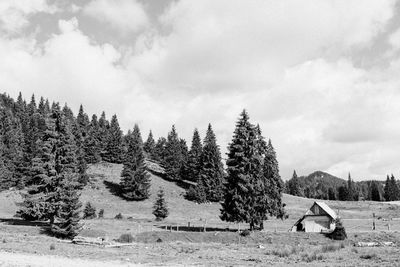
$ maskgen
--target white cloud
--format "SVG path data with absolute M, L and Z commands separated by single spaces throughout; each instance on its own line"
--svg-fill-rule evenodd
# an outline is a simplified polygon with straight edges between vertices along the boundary
M 41 12 L 49 13 L 53 13 L 57 10 L 55 7 L 48 5 L 46 0 L 17 0 L 19 1 L 11 0 L 2 0 L 0 3 L 0 29 L 4 31 L 9 34 L 13 34 L 17 33 L 22 29 L 26 27 L 29 23 L 29 17 L 34 14 Z
M 239 90 L 264 88 L 280 80 L 285 68 L 318 57 L 332 56 L 336 58 L 354 47 L 367 46 L 384 27 L 393 14 L 394 1 L 386 1 L 380 2 L 359 0 L 342 2 L 313 0 L 305 1 L 253 1 L 245 3 L 241 1 L 194 1 L 188 0 L 175 2 L 167 12 L 161 17 L 160 22 L 169 34 L 163 35 L 150 35 L 140 40 L 148 45 L 148 49 L 143 50 L 143 45 L 132 61 L 132 68 L 143 75 L 157 81 L 159 87 L 192 91 L 235 89 Z
M 89 23 L 86 19 L 79 19 L 59 20 L 57 33 L 50 33 L 47 41 L 38 44 L 34 37 L 0 38 L 0 86 L 15 96 L 20 89 L 27 98 L 32 93 L 67 102 L 76 109 L 81 102 L 89 113 L 105 110 L 109 116 L 116 112 L 125 131 L 139 122 L 144 136 L 151 127 L 156 136 L 166 135 L 172 124 L 176 124 L 179 134 L 190 142 L 193 129 L 198 127 L 203 137 L 208 123 L 212 122 L 223 154 L 231 138 L 235 122 L 242 108 L 248 108 L 252 121 L 260 123 L 265 136 L 271 138 L 278 153 L 282 176 L 287 179 L 295 168 L 299 174 L 306 174 L 317 169 L 328 171 L 343 177 L 350 171 L 354 178 L 384 178 L 385 172 L 397 172 L 395 163 L 400 156 L 396 148 L 400 145 L 400 128 L 396 119 L 400 117 L 400 81 L 398 77 L 400 62 L 395 53 L 389 55 L 390 64 L 384 68 L 363 69 L 352 63 L 352 53 L 372 47 L 378 35 L 386 31 L 385 27 L 393 15 L 394 1 L 301 1 L 200 1 L 182 0 L 174 3 L 159 20 L 159 25 L 150 25 L 142 5 L 135 1 L 108 1 L 94 0 L 84 7 L 83 14 L 108 23 L 123 34 L 132 33 L 140 34 L 134 44 L 121 44 L 99 43 L 92 31 L 103 27 L 83 27 L 85 34 L 80 30 L 80 23 Z M 132 17 L 131 11 L 140 14 Z
M 139 31 L 148 26 L 149 22 L 147 15 L 144 9 L 143 5 L 135 0 L 121 0 L 117 1 L 97 0 L 93 0 L 83 8 L 83 14 L 93 18 L 106 24 L 108 24 L 116 30 L 120 31 L 122 34 L 135 33 Z

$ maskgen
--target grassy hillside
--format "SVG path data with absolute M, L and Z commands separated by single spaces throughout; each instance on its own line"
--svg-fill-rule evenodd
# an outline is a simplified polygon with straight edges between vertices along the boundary
M 81 199 L 84 205 L 88 200 L 98 209 L 105 209 L 105 220 L 86 220 L 84 234 L 95 236 L 99 235 L 103 236 L 118 237 L 121 233 L 128 232 L 136 233 L 145 231 L 160 230 L 167 226 L 174 225 L 187 226 L 190 221 L 191 226 L 204 226 L 222 229 L 229 228 L 237 228 L 237 225 L 224 222 L 219 219 L 220 205 L 216 203 L 197 204 L 184 199 L 185 190 L 174 183 L 151 174 L 151 195 L 148 200 L 137 202 L 130 202 L 122 199 L 114 193 L 118 187 L 122 165 L 103 163 L 90 166 L 88 170 L 91 182 L 82 192 Z M 367 230 L 371 228 L 373 213 L 382 220 L 377 221 L 377 225 L 382 229 L 386 229 L 387 222 L 382 219 L 400 218 L 400 206 L 389 203 L 362 201 L 358 202 L 324 201 L 343 218 L 350 231 Z M 283 200 L 290 219 L 283 221 L 271 219 L 265 223 L 266 230 L 277 231 L 287 231 L 299 217 L 303 215 L 315 200 L 283 194 Z M 15 202 L 22 201 L 18 191 L 5 191 L 0 193 L 0 218 L 11 218 L 17 209 Z M 155 222 L 152 213 L 152 208 L 157 191 L 161 186 L 164 190 L 170 213 L 169 217 L 161 223 Z M 391 229 L 400 229 L 399 221 L 391 221 Z M 124 217 L 123 221 L 113 219 L 120 212 Z

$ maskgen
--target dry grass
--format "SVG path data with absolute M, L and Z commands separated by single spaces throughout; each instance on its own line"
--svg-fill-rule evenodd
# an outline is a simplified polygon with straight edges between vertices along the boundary
M 399 206 L 386 203 L 326 201 L 334 209 L 339 209 L 350 240 L 343 242 L 334 242 L 319 234 L 303 233 L 288 233 L 287 231 L 292 225 L 310 206 L 314 200 L 284 195 L 287 211 L 290 217 L 287 221 L 273 220 L 265 221 L 266 232 L 256 232 L 244 237 L 233 231 L 239 227 L 219 220 L 219 203 L 197 204 L 184 199 L 184 189 L 172 183 L 152 175 L 151 199 L 139 202 L 128 202 L 111 193 L 107 185 L 118 184 L 122 165 L 101 164 L 89 167 L 89 172 L 92 184 L 83 190 L 81 199 L 83 203 L 90 201 L 99 209 L 104 209 L 105 218 L 84 221 L 85 225 L 81 235 L 95 237 L 104 237 L 108 239 L 116 239 L 123 233 L 130 234 L 135 242 L 131 248 L 109 249 L 81 246 L 60 242 L 55 238 L 44 235 L 40 225 L 24 225 L 17 221 L 11 219 L 17 209 L 15 202 L 21 200 L 19 192 L 15 191 L 0 192 L 0 216 L 4 221 L 0 226 L 0 250 L 18 252 L 48 254 L 102 260 L 120 260 L 131 263 L 142 263 L 150 265 L 235 265 L 242 266 L 252 264 L 273 265 L 293 265 L 299 262 L 309 265 L 351 265 L 392 265 L 399 260 L 400 251 L 398 247 L 376 248 L 353 248 L 352 243 L 362 241 L 391 241 L 397 244 L 400 239 L 400 233 L 392 230 L 400 230 L 400 221 L 391 221 L 391 231 L 370 231 L 372 224 L 371 216 L 373 212 L 383 218 L 396 217 L 399 212 Z M 160 186 L 164 188 L 170 213 L 166 221 L 156 222 L 151 212 L 156 192 Z M 387 222 L 377 221 L 378 230 L 385 230 Z M 179 225 L 180 232 L 169 231 L 171 225 L 175 229 Z M 119 212 L 124 218 L 120 220 L 113 219 Z M 49 251 L 49 244 L 55 244 L 56 249 Z M 194 232 L 203 230 L 206 225 L 208 232 Z M 249 226 L 241 224 L 241 230 Z M 167 225 L 168 231 L 164 230 Z

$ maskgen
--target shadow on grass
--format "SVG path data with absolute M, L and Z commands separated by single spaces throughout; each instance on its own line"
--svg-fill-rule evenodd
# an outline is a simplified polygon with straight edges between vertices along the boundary
M 160 225 L 155 226 L 160 229 L 163 229 L 169 231 L 173 231 L 192 232 L 236 232 L 239 230 L 235 229 L 226 228 L 214 227 L 205 227 L 205 228 L 202 226 L 188 226 Z
M 117 183 L 112 182 L 104 180 L 103 182 L 106 187 L 110 192 L 112 194 L 116 196 L 124 198 L 122 196 L 122 190 L 121 186 Z
M 46 227 L 50 226 L 48 222 L 36 221 L 29 221 L 18 218 L 0 218 L 0 222 L 5 223 L 9 225 L 26 226 L 33 226 Z

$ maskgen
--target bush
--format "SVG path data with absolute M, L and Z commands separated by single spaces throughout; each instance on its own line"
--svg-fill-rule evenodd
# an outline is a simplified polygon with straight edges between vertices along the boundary
M 120 213 L 116 215 L 115 218 L 116 219 L 120 220 L 124 218 L 123 217 L 121 213 Z
M 99 213 L 98 214 L 98 218 L 104 218 L 104 209 L 100 209 Z
M 333 232 L 327 234 L 327 238 L 328 237 L 334 240 L 345 240 L 347 237 L 347 235 L 344 227 L 340 219 L 337 219 L 336 222 L 336 226 Z
M 279 257 L 284 258 L 288 257 L 293 254 L 297 253 L 297 251 L 295 247 L 283 247 L 285 248 L 280 248 L 282 249 L 272 251 L 272 254 Z
M 89 202 L 87 202 L 84 209 L 83 214 L 83 219 L 92 219 L 96 218 L 96 208 Z
M 250 234 L 252 233 L 250 231 L 246 229 L 246 230 L 243 231 L 239 234 L 244 237 L 251 235 Z
M 202 187 L 200 187 L 190 186 L 188 190 L 186 191 L 185 198 L 190 201 L 193 201 L 198 203 L 202 203 L 206 202 L 206 196 L 204 190 L 202 190 Z
M 115 241 L 122 243 L 132 243 L 133 241 L 133 236 L 131 234 L 127 233 L 128 234 L 123 234 Z
M 376 253 L 371 253 L 373 254 L 368 254 L 360 255 L 361 260 L 362 259 L 366 259 L 368 260 L 372 259 L 377 258 L 377 257 Z
M 51 243 L 53 244 L 50 244 L 50 250 L 55 250 L 55 244 Z

